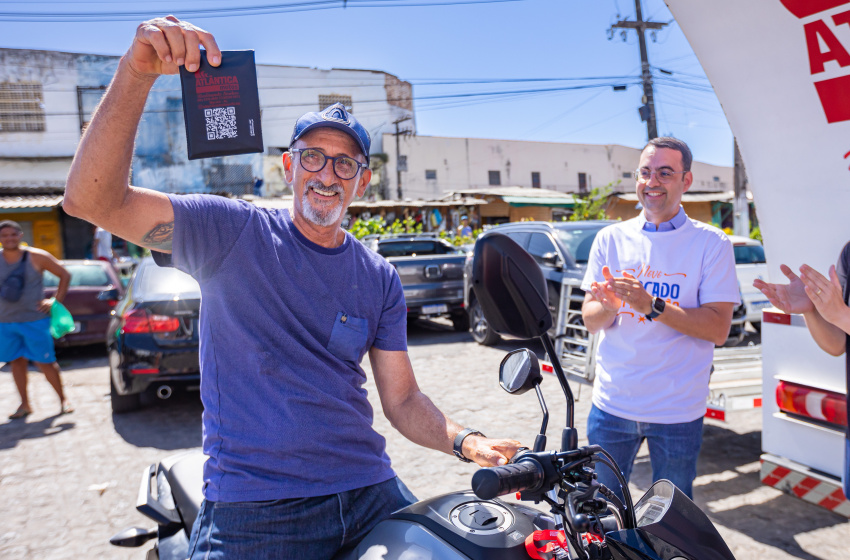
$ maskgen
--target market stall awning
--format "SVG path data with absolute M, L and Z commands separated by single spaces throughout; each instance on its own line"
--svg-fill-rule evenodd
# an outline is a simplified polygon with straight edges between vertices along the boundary
M 51 209 L 61 205 L 64 195 L 8 195 L 6 196 L 0 196 L 0 212 L 5 211 L 34 211 Z
M 559 197 L 539 197 L 517 196 L 503 196 L 502 199 L 507 203 L 515 207 L 539 206 L 554 207 L 561 207 L 570 208 L 574 207 L 576 202 L 575 198 L 571 196 Z
M 730 203 L 734 201 L 735 196 L 733 191 L 724 191 L 720 192 L 687 192 L 682 194 L 682 203 L 711 202 L 726 202 Z M 632 202 L 638 202 L 637 193 L 620 193 L 616 195 L 622 200 Z M 747 200 L 753 202 L 752 192 L 747 190 Z

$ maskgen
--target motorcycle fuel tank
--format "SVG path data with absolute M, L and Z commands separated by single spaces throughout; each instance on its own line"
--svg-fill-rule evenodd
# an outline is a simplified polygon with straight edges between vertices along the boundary
M 499 500 L 481 501 L 470 491 L 440 496 L 414 504 L 395 513 L 388 519 L 382 522 L 347 556 L 345 560 L 404 560 L 414 558 L 425 558 L 433 560 L 508 560 L 529 558 L 524 546 L 525 538 L 535 530 L 554 528 L 552 519 L 539 511 L 528 507 L 508 504 Z

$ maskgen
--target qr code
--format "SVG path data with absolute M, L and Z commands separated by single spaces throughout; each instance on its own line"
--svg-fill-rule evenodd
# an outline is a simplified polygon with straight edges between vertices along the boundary
M 235 114 L 235 107 L 230 107 L 224 107 L 204 109 L 204 113 L 206 124 L 207 140 L 213 140 L 227 138 L 237 138 L 237 130 Z

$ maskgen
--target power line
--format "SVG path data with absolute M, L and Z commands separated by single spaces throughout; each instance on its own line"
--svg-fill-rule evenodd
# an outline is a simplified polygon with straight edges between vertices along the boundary
M 571 91 L 596 88 L 609 88 L 616 84 L 593 84 L 569 86 L 552 88 L 540 88 L 517 90 L 511 90 L 480 92 L 468 92 L 440 95 L 412 96 L 412 101 L 421 101 L 482 98 L 493 98 L 498 97 L 549 93 Z M 263 105 L 262 110 L 286 108 L 307 107 L 312 106 L 316 103 L 312 101 L 305 103 L 284 103 Z M 146 110 L 145 114 L 174 113 L 182 112 L 182 107 L 178 109 L 154 109 Z M 44 116 L 78 116 L 78 111 L 72 112 L 44 112 Z M 380 99 L 356 100 L 357 104 L 378 103 L 385 103 L 389 100 L 385 97 Z
M 174 14 L 180 17 L 203 18 L 211 18 L 313 11 L 333 9 L 360 8 L 434 7 L 522 2 L 528 0 L 346 0 L 304 0 L 298 2 L 245 6 L 173 10 Z M 0 12 L 0 21 L 17 22 L 96 22 L 134 20 L 158 15 L 152 11 L 137 11 L 59 12 Z

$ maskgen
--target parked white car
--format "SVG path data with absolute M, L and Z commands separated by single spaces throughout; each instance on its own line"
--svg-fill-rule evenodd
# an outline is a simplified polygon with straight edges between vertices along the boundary
M 736 271 L 740 286 L 743 300 L 746 308 L 746 321 L 750 322 L 756 330 L 760 330 L 762 317 L 762 309 L 772 306 L 764 295 L 757 289 L 753 287 L 753 280 L 757 279 L 767 280 L 767 268 L 763 246 L 759 241 L 745 237 L 733 235 L 729 237 L 733 244 L 736 264 Z

